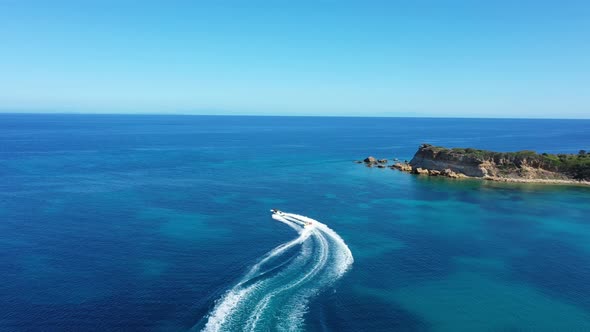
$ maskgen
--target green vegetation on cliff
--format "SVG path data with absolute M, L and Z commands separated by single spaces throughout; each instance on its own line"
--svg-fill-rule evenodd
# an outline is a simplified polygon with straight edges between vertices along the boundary
M 580 150 L 578 154 L 551 154 L 545 153 L 539 154 L 534 151 L 527 150 L 515 152 L 498 152 L 469 148 L 450 148 L 440 147 L 424 144 L 421 148 L 422 151 L 429 151 L 434 159 L 451 160 L 456 160 L 468 164 L 477 164 L 488 161 L 494 163 L 498 168 L 507 170 L 518 168 L 525 166 L 542 169 L 563 174 L 575 180 L 590 180 L 590 154 L 584 150 Z

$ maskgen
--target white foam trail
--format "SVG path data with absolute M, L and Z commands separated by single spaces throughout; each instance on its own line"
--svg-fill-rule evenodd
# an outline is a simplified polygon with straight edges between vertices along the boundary
M 274 215 L 273 213 L 272 218 L 276 220 L 284 223 L 296 230 L 299 233 L 302 227 L 296 223 L 288 220 L 282 216 L 275 214 Z M 285 217 L 287 216 L 285 215 L 284 215 Z
M 326 225 L 315 220 L 301 215 L 291 214 L 302 220 L 310 222 L 315 223 L 316 227 L 337 243 L 339 250 L 339 260 L 337 265 L 339 274 L 338 277 L 345 273 L 352 264 L 354 260 L 352 253 L 349 248 L 344 241 L 336 232 L 331 229 Z
M 203 331 L 221 331 L 222 326 L 231 315 L 236 309 L 239 303 L 250 293 L 256 288 L 257 284 L 254 284 L 246 288 L 240 289 L 233 289 L 228 292 L 216 306 L 214 310 L 209 317 L 208 321 Z
M 298 232 L 299 236 L 291 241 L 281 244 L 264 255 L 245 275 L 238 283 L 224 294 L 216 303 L 213 309 L 206 317 L 207 321 L 202 331 L 208 332 L 219 331 L 256 331 L 261 330 L 294 331 L 302 329 L 304 316 L 307 311 L 307 304 L 310 298 L 316 295 L 324 288 L 342 276 L 349 268 L 353 262 L 352 253 L 340 236 L 326 225 L 316 220 L 296 214 L 285 213 L 281 216 L 273 215 L 274 219 L 284 223 Z M 294 259 L 283 257 L 287 252 L 295 253 Z M 282 261 L 276 268 L 267 267 Z M 292 251 L 299 245 L 299 251 Z
M 318 263 L 315 264 L 312 269 L 303 276 L 292 283 L 279 288 L 272 292 L 267 294 L 257 306 L 254 310 L 254 320 L 250 319 L 248 322 L 246 330 L 251 331 L 255 330 L 257 324 L 260 318 L 262 312 L 268 305 L 271 299 L 279 294 L 287 291 L 296 287 L 305 282 L 316 274 L 325 265 L 328 255 L 326 250 L 327 246 L 327 242 L 323 236 L 319 233 L 315 234 L 321 242 L 320 251 L 320 258 L 318 259 Z
M 243 279 L 243 281 L 246 281 L 252 277 L 255 273 L 259 271 L 260 267 L 267 263 L 271 259 L 280 255 L 287 251 L 289 249 L 295 246 L 304 242 L 311 234 L 311 230 L 301 227 L 300 226 L 282 218 L 279 216 L 273 215 L 273 218 L 282 222 L 288 225 L 294 229 L 299 232 L 300 236 L 289 242 L 282 244 L 278 246 L 269 252 L 257 263 L 250 270 Z

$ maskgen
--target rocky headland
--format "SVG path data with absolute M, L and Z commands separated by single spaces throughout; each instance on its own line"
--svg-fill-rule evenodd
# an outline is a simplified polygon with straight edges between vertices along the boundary
M 428 144 L 422 144 L 411 160 L 402 162 L 395 159 L 393 165 L 387 167 L 387 160 L 368 157 L 362 161 L 367 167 L 390 168 L 414 174 L 433 176 L 443 176 L 451 178 L 478 178 L 488 180 L 507 182 L 524 182 L 582 184 L 590 185 L 590 154 L 583 150 L 576 154 L 539 154 L 533 151 L 505 152 L 497 152 L 468 148 L 451 148 L 439 147 Z

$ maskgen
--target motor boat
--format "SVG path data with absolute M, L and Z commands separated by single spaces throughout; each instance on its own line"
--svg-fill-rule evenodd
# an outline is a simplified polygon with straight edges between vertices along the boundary
M 283 216 L 284 214 L 283 212 L 277 209 L 271 209 L 270 212 L 271 210 L 272 214 L 277 214 L 275 215 Z
M 291 221 L 304 226 L 309 226 L 313 225 L 313 223 L 309 221 L 301 220 L 298 218 L 294 216 L 290 215 L 288 216 L 283 212 L 277 209 L 271 209 L 272 214 L 284 217 Z

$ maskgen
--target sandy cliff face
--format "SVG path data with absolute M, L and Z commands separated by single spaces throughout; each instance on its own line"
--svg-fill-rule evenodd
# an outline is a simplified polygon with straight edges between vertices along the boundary
M 490 165 L 485 165 L 484 162 L 476 159 L 458 154 L 449 153 L 447 150 L 439 150 L 427 144 L 422 144 L 410 162 L 410 165 L 414 168 L 421 168 L 442 171 L 446 169 L 450 169 L 455 172 L 474 177 L 483 177 L 489 174 Z

